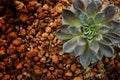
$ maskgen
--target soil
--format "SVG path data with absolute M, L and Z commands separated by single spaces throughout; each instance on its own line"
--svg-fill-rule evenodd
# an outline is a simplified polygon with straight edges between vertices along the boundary
M 66 7 L 71 5 L 72 1 L 73 0 L 7 0 L 0 0 L 0 80 L 120 80 L 120 44 L 117 44 L 119 45 L 115 47 L 115 56 L 112 58 L 104 58 L 103 61 L 100 61 L 96 63 L 90 65 L 88 68 L 84 69 L 79 62 L 79 58 L 75 58 L 75 57 L 69 54 L 65 53 L 62 52 L 62 41 L 56 38 L 55 35 L 57 29 L 61 24 L 62 12 L 62 8 L 66 8 Z M 119 6 L 120 5 L 115 3 L 115 5 Z M 118 1 L 120 4 L 119 0 L 116 1 Z

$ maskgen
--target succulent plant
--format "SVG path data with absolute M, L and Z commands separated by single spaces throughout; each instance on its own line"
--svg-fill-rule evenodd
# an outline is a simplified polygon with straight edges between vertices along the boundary
M 114 16 L 116 13 L 116 7 L 112 5 L 108 5 L 107 7 L 103 9 L 102 4 L 100 0 L 74 0 L 73 4 L 68 8 L 62 10 L 62 26 L 59 27 L 56 33 L 57 38 L 61 39 L 63 42 L 63 51 L 66 53 L 73 53 L 75 56 L 80 58 L 80 62 L 84 68 L 85 67 L 86 67 L 91 63 L 97 62 L 98 60 L 102 60 L 103 56 L 110 57 L 111 57 L 114 55 L 114 51 L 113 46 L 118 43 L 120 42 L 120 22 L 114 20 Z

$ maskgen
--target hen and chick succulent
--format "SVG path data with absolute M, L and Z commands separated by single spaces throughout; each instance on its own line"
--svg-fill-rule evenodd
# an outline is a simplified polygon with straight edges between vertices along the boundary
M 91 63 L 97 62 L 98 60 L 102 60 L 103 56 L 110 57 L 111 57 L 114 55 L 114 51 L 113 46 L 118 43 L 120 42 L 120 22 L 114 20 L 114 16 L 116 13 L 117 9 L 116 7 L 112 5 L 108 5 L 105 9 L 103 9 L 102 4 L 100 0 L 74 0 L 73 4 L 68 8 L 62 10 L 62 17 L 63 15 L 62 21 L 62 25 L 57 31 L 56 36 L 63 41 L 63 51 L 66 53 L 73 53 L 75 56 L 80 58 L 80 62 L 84 68 L 85 67 L 86 67 Z

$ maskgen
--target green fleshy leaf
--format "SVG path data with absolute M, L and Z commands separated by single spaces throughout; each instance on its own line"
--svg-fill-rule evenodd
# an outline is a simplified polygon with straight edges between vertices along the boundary
M 63 9 L 62 12 L 63 17 L 62 21 L 63 23 L 61 24 L 68 24 L 74 26 L 79 26 L 80 24 L 80 20 L 79 19 L 74 13 L 67 9 Z
M 111 32 L 120 32 L 120 22 L 115 21 L 111 21 L 108 23 L 108 27 L 109 25 L 112 29 Z
M 76 57 L 81 55 L 85 53 L 84 52 L 86 47 L 86 45 L 77 45 L 74 50 L 74 53 Z
M 105 34 L 105 36 L 111 40 L 114 44 L 117 43 L 119 43 L 120 41 L 120 33 L 108 33 L 110 34 Z
M 70 34 L 64 33 L 63 32 L 59 30 L 58 32 L 57 30 L 56 36 L 57 38 L 62 40 L 66 40 L 70 39 L 74 37 L 75 36 Z
M 69 53 L 73 52 L 73 51 L 77 45 L 77 38 L 79 37 L 75 37 L 69 40 L 63 44 L 63 51 L 67 53 Z
M 105 36 L 104 35 L 102 40 L 99 41 L 102 43 L 108 45 L 112 45 L 113 43 L 113 41 L 107 37 Z
M 73 5 L 76 10 L 80 11 L 84 10 L 83 11 L 85 10 L 85 6 L 82 0 L 74 0 Z
M 100 48 L 97 54 L 97 58 L 100 60 L 102 60 L 103 56 L 103 55 L 100 50 Z
M 99 28 L 99 32 L 102 34 L 108 33 L 112 28 L 105 25 L 103 25 Z
M 80 55 L 80 63 L 81 63 L 83 67 L 87 67 L 90 63 L 90 58 L 88 54 L 89 53 L 85 53 L 82 55 Z
M 84 38 L 78 37 L 77 41 L 78 45 L 82 46 L 85 45 L 86 45 L 86 40 Z
M 97 12 L 102 8 L 102 3 L 98 0 L 96 1 L 92 1 L 89 5 L 88 3 L 87 12 L 89 15 L 93 15 Z
M 94 38 L 96 39 L 94 40 L 99 41 L 103 39 L 103 35 L 100 34 Z
M 100 47 L 100 50 L 102 54 L 103 54 L 107 57 L 112 57 L 114 55 L 114 51 L 112 47 L 110 45 L 106 45 L 101 43 L 99 43 Z
M 102 8 L 102 2 L 99 0 L 95 0 L 95 2 L 97 6 L 96 11 L 100 11 Z
M 99 45 L 97 41 L 93 40 L 92 40 L 89 45 L 90 48 L 97 54 L 99 49 Z
M 88 47 L 82 55 L 80 55 L 80 63 L 81 63 L 83 67 L 87 67 L 90 63 L 91 62 L 96 62 L 98 60 L 96 56 L 94 55 L 96 55 L 94 51 L 89 48 Z
M 104 11 L 105 16 L 105 20 L 109 20 L 113 18 L 116 13 L 116 7 L 114 6 L 109 6 L 105 8 Z
M 59 27 L 61 28 L 57 29 L 64 33 L 68 34 L 67 28 L 68 30 L 69 25 L 63 25 L 61 26 Z
M 87 20 L 87 24 L 90 25 L 94 24 L 94 19 L 92 18 L 88 18 Z
M 83 12 L 79 15 L 80 22 L 83 24 L 85 24 L 87 22 L 87 18 L 88 18 L 86 14 Z
M 99 23 L 104 23 L 105 18 L 105 14 L 103 13 L 97 13 L 97 14 L 94 18 L 94 19 L 97 25 Z
M 95 53 L 94 53 L 90 55 L 91 63 L 95 63 L 96 62 L 99 60 Z
M 81 11 L 76 10 L 72 4 L 69 8 L 69 10 L 73 12 L 77 17 L 81 14 Z
M 79 33 L 79 31 L 78 27 L 71 26 L 67 28 L 68 32 L 69 33 L 75 35 L 78 33 Z

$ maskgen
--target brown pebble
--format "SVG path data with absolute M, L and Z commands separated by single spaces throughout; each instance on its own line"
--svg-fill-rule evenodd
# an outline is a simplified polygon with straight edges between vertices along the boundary
M 32 59 L 35 61 L 39 61 L 39 57 L 37 56 L 36 56 Z
M 21 36 L 25 36 L 26 34 L 26 33 L 25 29 L 21 29 L 23 30 L 20 30 L 19 35 Z
M 36 5 L 38 2 L 34 0 L 33 1 L 29 1 L 29 5 L 32 7 Z
M 62 52 L 57 53 L 60 55 L 63 55 L 65 53 L 61 51 Z
M 19 17 L 19 18 L 22 22 L 26 22 L 28 20 L 28 16 L 25 14 L 21 14 Z
M 38 50 L 36 49 L 32 50 L 31 50 L 26 54 L 28 58 L 30 58 L 36 56 L 38 54 Z
M 105 63 L 109 62 L 109 60 L 110 59 L 106 58 L 104 60 Z
M 38 69 L 34 69 L 34 73 L 38 75 L 41 75 L 42 74 L 42 70 Z
M 77 68 L 75 71 L 75 75 L 76 73 L 77 75 L 81 73 L 81 69 Z
M 74 71 L 76 70 L 76 66 L 77 65 L 73 64 L 71 66 L 71 71 L 75 72 Z
M 4 40 L 0 39 L 0 46 L 2 46 L 6 44 L 6 40 Z
M 49 33 L 51 32 L 51 27 L 46 27 L 45 31 Z
M 49 78 L 51 76 L 51 72 L 49 71 L 47 71 L 47 77 Z
M 7 39 L 10 40 L 17 38 L 17 34 L 14 32 L 12 32 L 7 35 Z
M 45 63 L 46 63 L 46 57 L 44 55 L 40 60 L 40 62 Z
M 51 32 L 48 37 L 49 40 L 53 40 L 54 38 L 54 36 Z
M 42 34 L 43 39 L 44 38 L 47 38 L 48 37 L 48 33 L 46 32 Z
M 4 55 L 5 54 L 5 50 L 0 50 L 0 56 Z
M 22 65 L 23 63 L 22 62 L 20 63 L 16 66 L 16 69 L 22 69 Z
M 10 79 L 10 75 L 8 74 L 6 74 L 3 79 L 3 80 L 7 80 Z
M 64 67 L 62 63 L 59 63 L 58 66 L 58 68 L 62 69 Z
M 58 56 L 54 55 L 52 57 L 52 62 L 54 63 L 58 63 L 59 61 Z
M 3 75 L 0 71 L 0 78 L 4 77 L 3 76 Z
M 57 42 L 57 44 L 62 44 L 62 41 L 58 39 Z
M 84 80 L 80 77 L 76 77 L 72 80 Z
M 53 40 L 54 45 L 57 41 L 57 38 L 55 37 Z
M 61 13 L 62 11 L 62 7 L 63 9 L 64 5 L 60 3 L 58 3 L 55 7 L 56 12 Z
M 21 38 L 17 38 L 13 40 L 12 43 L 12 44 L 17 46 L 21 44 L 22 43 L 22 39 Z
M 52 71 L 54 70 L 54 67 L 50 67 L 49 70 Z
M 39 6 L 36 12 L 39 13 L 41 13 L 43 10 L 44 9 L 40 6 Z
M 10 45 L 7 50 L 7 54 L 12 54 L 16 52 L 16 47 L 14 45 Z
M 18 47 L 17 46 L 17 51 L 21 53 L 25 51 L 25 45 L 23 44 L 21 45 Z
M 103 69 L 104 67 L 104 66 L 103 62 L 99 61 L 97 64 L 97 68 L 99 69 Z
M 12 54 L 9 56 L 13 59 L 16 59 L 17 57 L 17 55 L 16 54 Z
M 15 6 L 17 10 L 21 10 L 24 6 L 24 3 L 20 1 L 15 1 Z
M 43 7 L 44 10 L 48 10 L 49 8 L 50 7 L 46 4 L 44 4 Z
M 72 72 L 69 71 L 65 73 L 65 76 L 67 76 L 71 77 L 72 76 Z

